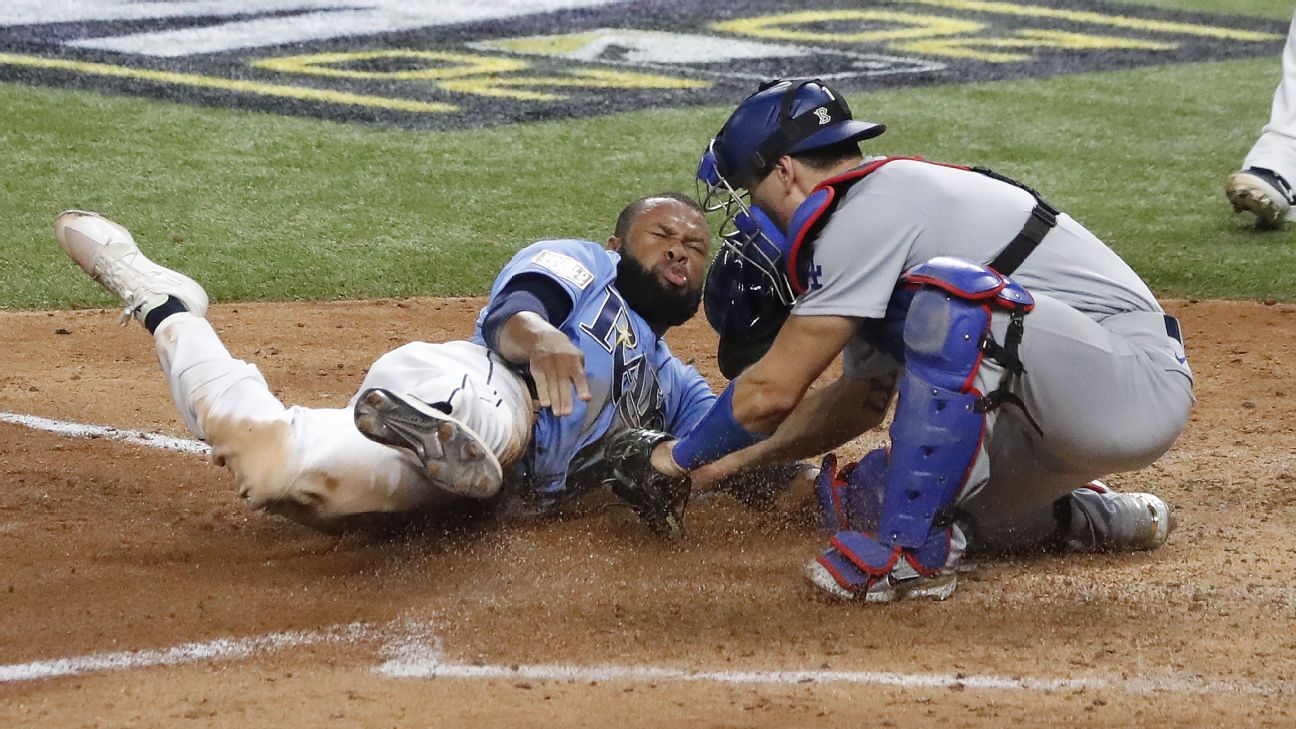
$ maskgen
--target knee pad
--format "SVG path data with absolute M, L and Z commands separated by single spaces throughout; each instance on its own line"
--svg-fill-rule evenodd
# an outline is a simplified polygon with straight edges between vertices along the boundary
M 904 284 L 916 287 L 903 328 L 905 371 L 900 381 L 898 402 L 890 431 L 891 451 L 884 479 L 882 508 L 878 535 L 880 542 L 914 550 L 929 543 L 934 530 L 949 527 L 945 515 L 963 489 L 981 447 L 985 429 L 985 413 L 998 402 L 974 388 L 975 378 L 986 356 L 1000 360 L 1009 372 L 1021 371 L 1016 359 L 1016 343 L 1020 338 L 1022 316 L 1034 305 L 1028 292 L 987 267 L 941 257 L 912 269 L 903 279 Z M 1007 309 L 1015 315 L 1010 330 L 1015 330 L 1017 340 L 1000 347 L 990 336 L 991 313 L 996 308 Z

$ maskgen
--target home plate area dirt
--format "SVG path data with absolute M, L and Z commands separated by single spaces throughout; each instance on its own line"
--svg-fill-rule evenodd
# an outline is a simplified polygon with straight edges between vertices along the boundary
M 1044 555 L 978 563 L 948 602 L 869 607 L 825 601 L 804 584 L 798 569 L 825 541 L 808 519 L 808 492 L 794 490 L 772 512 L 756 513 L 721 495 L 696 501 L 688 513 L 689 534 L 679 546 L 661 546 L 626 512 L 596 498 L 556 517 L 529 520 L 463 513 L 396 533 L 326 535 L 244 508 L 227 473 L 198 456 L 100 437 L 76 438 L 12 422 L 24 416 L 189 437 L 175 413 L 146 335 L 104 310 L 0 313 L 0 411 L 12 414 L 0 429 L 0 726 L 501 726 L 589 727 L 1004 726 L 1291 726 L 1296 724 L 1296 551 L 1296 305 L 1176 300 L 1168 306 L 1183 322 L 1200 398 L 1190 425 L 1172 452 L 1152 467 L 1109 479 L 1118 488 L 1154 491 L 1177 508 L 1181 526 L 1164 548 L 1147 554 Z M 417 300 L 217 305 L 209 316 L 233 353 L 257 364 L 284 402 L 319 406 L 344 404 L 375 357 L 408 339 L 465 338 L 481 300 Z M 672 348 L 719 385 L 710 331 L 699 320 L 668 336 Z M 856 457 L 884 440 L 877 432 L 852 443 L 843 455 Z

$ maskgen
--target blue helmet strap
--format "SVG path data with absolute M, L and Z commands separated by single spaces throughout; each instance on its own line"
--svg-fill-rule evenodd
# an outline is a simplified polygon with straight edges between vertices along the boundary
M 829 93 L 820 80 L 807 78 L 792 80 L 782 99 L 780 110 L 780 120 L 778 128 L 757 147 L 734 175 L 735 179 L 745 186 L 759 177 L 771 167 L 778 158 L 826 124 L 851 118 L 849 108 L 844 101 Z M 799 90 L 809 84 L 817 84 L 824 88 L 830 100 L 816 108 L 815 112 L 792 117 L 792 108 Z M 761 90 L 785 81 L 779 80 L 762 85 Z

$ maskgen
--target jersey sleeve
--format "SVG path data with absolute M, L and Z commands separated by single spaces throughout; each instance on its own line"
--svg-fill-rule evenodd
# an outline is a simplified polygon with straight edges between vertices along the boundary
M 911 250 L 926 224 L 925 215 L 905 200 L 884 193 L 855 188 L 847 192 L 847 197 L 833 214 L 814 243 L 810 272 L 807 282 L 810 290 L 796 302 L 792 314 L 807 316 L 843 316 L 880 319 L 884 316 L 894 288 L 906 269 Z
M 490 299 L 479 313 L 472 341 L 478 344 L 487 344 L 482 328 L 498 297 L 509 288 L 511 282 L 522 277 L 542 277 L 554 283 L 562 295 L 570 299 L 570 307 L 564 307 L 569 317 L 580 310 L 583 298 L 599 288 L 599 282 L 615 275 L 617 257 L 594 242 L 577 240 L 548 240 L 535 243 L 520 250 L 504 267 L 492 285 Z M 554 326 L 561 327 L 566 321 L 550 321 Z
M 570 298 L 575 309 L 583 295 L 595 287 L 596 282 L 609 275 L 615 275 L 615 259 L 604 249 L 591 241 L 567 240 L 540 241 L 519 251 L 500 273 L 492 287 L 492 297 L 496 296 L 507 287 L 510 281 L 521 276 L 542 276 L 558 284 Z

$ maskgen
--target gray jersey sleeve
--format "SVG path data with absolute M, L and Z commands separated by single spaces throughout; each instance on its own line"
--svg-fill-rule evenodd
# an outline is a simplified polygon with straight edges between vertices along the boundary
M 906 200 L 883 191 L 867 190 L 858 185 L 850 189 L 815 241 L 807 284 L 810 290 L 797 301 L 791 313 L 803 316 L 848 316 L 860 318 L 880 318 L 884 316 L 894 287 L 906 268 L 911 250 L 927 223 L 925 214 Z

